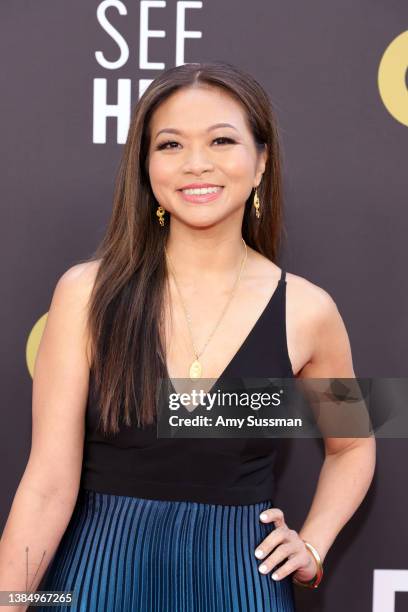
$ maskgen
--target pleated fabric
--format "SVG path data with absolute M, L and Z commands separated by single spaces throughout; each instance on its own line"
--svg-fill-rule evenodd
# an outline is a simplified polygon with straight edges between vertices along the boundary
M 262 563 L 254 555 L 255 548 L 276 527 L 261 522 L 259 516 L 262 511 L 273 506 L 271 500 L 249 505 L 221 505 L 184 501 L 166 501 L 114 495 L 80 488 L 76 505 L 69 524 L 38 590 L 74 591 L 74 605 L 52 606 L 52 610 L 127 612 L 291 612 L 295 610 L 291 576 L 274 582 L 271 577 L 272 572 L 262 575 L 257 568 Z M 50 608 L 45 606 L 28 608 L 37 611 L 49 612 Z

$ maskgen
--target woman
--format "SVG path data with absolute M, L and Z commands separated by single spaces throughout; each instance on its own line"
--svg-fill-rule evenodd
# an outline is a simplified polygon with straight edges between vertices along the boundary
M 266 92 L 252 77 L 228 63 L 187 64 L 165 71 L 151 84 L 135 107 L 117 181 L 113 214 L 105 237 L 93 259 L 76 265 L 64 273 L 56 286 L 36 362 L 33 392 L 33 443 L 29 463 L 15 498 L 1 546 L 1 588 L 24 588 L 22 566 L 10 562 L 29 547 L 32 589 L 75 592 L 73 610 L 207 611 L 294 611 L 293 583 L 314 588 L 322 578 L 321 565 L 334 539 L 364 498 L 374 473 L 375 451 L 373 439 L 324 438 L 326 455 L 310 511 L 299 533 L 286 524 L 283 510 L 274 506 L 273 464 L 279 447 L 276 439 L 157 439 L 155 401 L 159 378 L 213 378 L 218 384 L 228 376 L 325 377 L 354 377 L 348 337 L 335 303 L 323 289 L 276 266 L 282 228 L 281 166 L 277 126 Z

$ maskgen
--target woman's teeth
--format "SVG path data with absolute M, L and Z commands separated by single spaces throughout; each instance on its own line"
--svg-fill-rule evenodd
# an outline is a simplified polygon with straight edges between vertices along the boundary
M 182 192 L 188 195 L 199 195 L 211 193 L 215 193 L 223 188 L 219 187 L 210 187 L 212 188 L 207 188 L 187 189 L 183 189 Z

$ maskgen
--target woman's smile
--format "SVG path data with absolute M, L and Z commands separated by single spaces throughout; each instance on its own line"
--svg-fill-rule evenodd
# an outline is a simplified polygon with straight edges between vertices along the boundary
M 198 189 L 194 189 L 178 190 L 178 192 L 185 201 L 190 202 L 197 203 L 201 204 L 210 202 L 215 200 L 219 198 L 223 191 L 223 187 L 219 186 L 217 187 L 206 188 Z

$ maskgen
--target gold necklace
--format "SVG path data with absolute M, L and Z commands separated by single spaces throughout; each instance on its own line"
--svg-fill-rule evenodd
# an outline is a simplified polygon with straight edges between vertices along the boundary
M 218 327 L 221 321 L 224 316 L 231 301 L 236 292 L 241 276 L 243 267 L 247 258 L 247 245 L 242 237 L 242 243 L 243 241 L 245 251 L 237 278 L 235 282 L 230 296 L 213 330 L 204 345 L 200 353 L 197 350 L 194 341 L 191 326 L 191 318 L 187 310 L 181 294 L 181 292 L 177 282 L 173 266 L 172 266 L 171 261 L 166 249 L 164 249 L 168 260 L 169 266 L 173 276 L 177 291 L 179 295 L 187 321 L 191 341 L 195 358 L 191 364 L 189 370 L 189 375 L 191 379 L 201 378 L 202 374 L 202 365 L 199 359 Z

